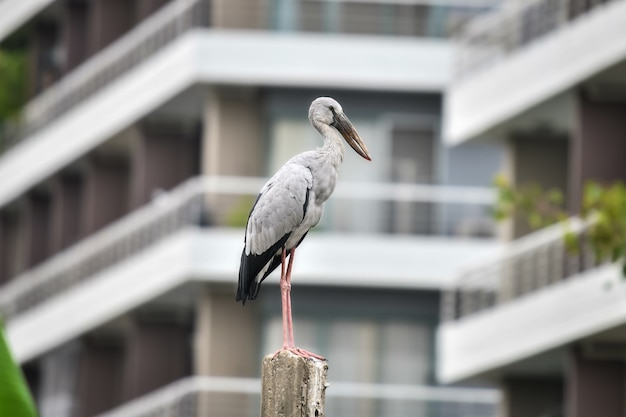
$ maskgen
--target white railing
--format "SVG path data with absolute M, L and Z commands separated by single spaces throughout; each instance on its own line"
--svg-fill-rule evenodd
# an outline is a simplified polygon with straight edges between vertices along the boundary
M 564 224 L 557 224 L 516 240 L 507 246 L 503 252 L 465 267 L 458 277 L 457 285 L 444 293 L 442 305 L 442 318 L 447 321 L 456 320 L 472 314 L 492 308 L 570 278 L 600 265 L 586 239 L 585 233 L 590 223 L 577 218 L 571 218 Z M 579 240 L 574 251 L 566 247 L 564 236 L 566 231 L 574 234 Z
M 593 11 L 599 7 L 614 0 L 583 1 L 577 0 L 527 0 L 523 1 L 509 1 L 504 3 L 501 9 L 476 18 L 463 27 L 453 36 L 457 47 L 457 56 L 455 73 L 456 79 L 462 79 L 480 70 L 496 63 L 524 48 L 548 34 L 556 31 L 576 19 Z
M 382 384 L 332 383 L 326 392 L 325 416 L 360 417 L 495 417 L 500 399 L 499 391 L 492 389 L 462 388 Z M 198 376 L 183 379 L 98 416 L 99 417 L 227 417 L 252 417 L 259 415 L 261 383 L 259 379 Z
M 0 289 L 0 312 L 8 318 L 39 304 L 50 297 L 94 276 L 98 272 L 135 254 L 176 231 L 189 226 L 208 226 L 217 225 L 213 220 L 214 207 L 220 207 L 220 196 L 247 196 L 246 213 L 266 179 L 246 177 L 196 177 L 189 180 L 169 192 L 162 193 L 147 205 L 138 209 L 11 280 Z M 436 222 L 438 211 L 451 217 L 440 230 L 443 234 L 453 234 L 459 236 L 472 236 L 470 223 L 475 220 L 479 223 L 477 230 L 479 236 L 485 236 L 485 223 L 493 224 L 488 210 L 494 200 L 494 193 L 490 188 L 376 183 L 358 183 L 340 182 L 324 217 L 333 217 L 333 213 L 357 208 L 361 215 L 367 216 L 366 223 L 372 232 L 372 223 L 378 224 L 377 233 L 394 233 L 403 231 L 398 224 L 390 224 L 389 220 L 394 218 L 398 206 L 416 210 L 412 215 L 411 209 L 404 216 L 408 223 L 408 232 L 420 231 L 419 226 Z M 343 227 L 338 219 L 332 227 L 349 230 L 349 226 Z M 460 227 L 449 226 L 458 223 Z

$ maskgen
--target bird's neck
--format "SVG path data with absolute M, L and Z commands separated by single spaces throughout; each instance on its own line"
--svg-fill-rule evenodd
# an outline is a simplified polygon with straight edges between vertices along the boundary
M 337 168 L 343 161 L 345 148 L 344 147 L 343 138 L 339 132 L 333 127 L 326 125 L 322 125 L 318 127 L 318 129 L 323 137 L 324 143 L 319 151 L 324 153 L 328 160 Z

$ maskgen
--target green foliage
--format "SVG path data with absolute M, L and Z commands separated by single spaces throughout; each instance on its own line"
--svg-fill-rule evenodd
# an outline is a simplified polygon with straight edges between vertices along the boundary
M 511 217 L 516 214 L 523 216 L 532 228 L 536 229 L 550 225 L 567 218 L 563 208 L 564 200 L 563 194 L 560 190 L 552 189 L 546 192 L 539 186 L 535 184 L 527 185 L 516 189 L 511 186 L 505 176 L 500 174 L 493 180 L 498 192 L 498 196 L 494 210 L 494 217 L 500 221 Z
M 26 59 L 25 53 L 21 51 L 7 50 L 0 49 L 0 124 L 4 120 L 13 120 L 17 118 L 27 98 L 27 82 Z
M 35 406 L 28 388 L 20 369 L 13 360 L 4 334 L 2 323 L 0 321 L 0 417 L 37 417 L 37 412 Z
M 596 255 L 600 260 L 609 258 L 614 261 L 623 258 L 626 245 L 626 187 L 620 182 L 604 187 L 596 183 L 591 182 L 586 184 L 582 208 L 582 214 L 586 217 L 593 216 L 595 221 L 589 231 L 589 235 Z
M 587 238 L 598 260 L 624 261 L 624 256 L 626 252 L 626 187 L 620 181 L 607 186 L 591 181 L 585 184 L 584 189 L 581 214 L 583 218 L 593 220 L 587 232 Z M 563 206 L 564 201 L 563 194 L 557 190 L 542 190 L 537 184 L 517 188 L 513 188 L 504 176 L 499 175 L 493 180 L 498 192 L 498 196 L 494 211 L 494 215 L 497 220 L 503 220 L 517 214 L 526 219 L 532 228 L 539 228 L 561 221 L 564 226 L 564 242 L 569 250 L 575 252 L 580 247 L 577 235 L 571 232 L 567 220 L 569 216 Z M 626 277 L 626 265 L 623 271 Z
M 238 203 L 228 214 L 226 221 L 227 226 L 234 227 L 245 227 L 247 222 L 248 216 L 256 198 L 257 197 L 248 196 L 242 197 Z

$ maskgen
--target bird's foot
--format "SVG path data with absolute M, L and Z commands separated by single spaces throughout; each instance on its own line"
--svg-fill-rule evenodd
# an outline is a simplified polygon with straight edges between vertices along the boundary
M 288 351 L 298 356 L 302 357 L 306 359 L 314 359 L 323 361 L 327 360 L 324 357 L 303 349 L 295 347 L 283 347 L 274 353 L 272 358 L 274 358 L 280 353 L 284 351 Z

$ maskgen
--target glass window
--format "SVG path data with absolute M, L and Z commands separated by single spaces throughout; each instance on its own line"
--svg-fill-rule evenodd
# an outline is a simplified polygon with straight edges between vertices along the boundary
M 391 135 L 392 147 L 392 161 L 390 174 L 392 182 L 415 184 L 431 184 L 435 182 L 435 152 L 436 142 L 435 133 L 432 126 L 427 126 L 398 124 L 393 126 Z M 432 234 L 435 228 L 434 204 L 426 202 L 417 202 L 398 201 L 390 203 L 389 212 L 389 230 L 395 233 L 403 233 Z
M 329 379 L 333 381 L 367 383 L 380 383 L 422 385 L 427 385 L 431 371 L 432 351 L 431 329 L 426 324 L 411 322 L 398 322 L 394 320 L 354 319 L 315 319 L 294 317 L 294 332 L 297 346 L 325 356 L 333 366 L 329 370 Z M 273 317 L 266 323 L 264 352 L 273 352 L 282 346 L 282 321 L 280 317 Z
M 377 2 L 369 0 L 272 0 L 272 10 L 273 28 L 282 31 L 329 32 L 334 33 L 366 34 L 429 37 L 447 37 L 466 20 L 490 9 L 489 2 L 485 2 L 484 6 L 468 6 L 462 1 L 449 4 L 436 3 L 426 0 L 381 0 Z

